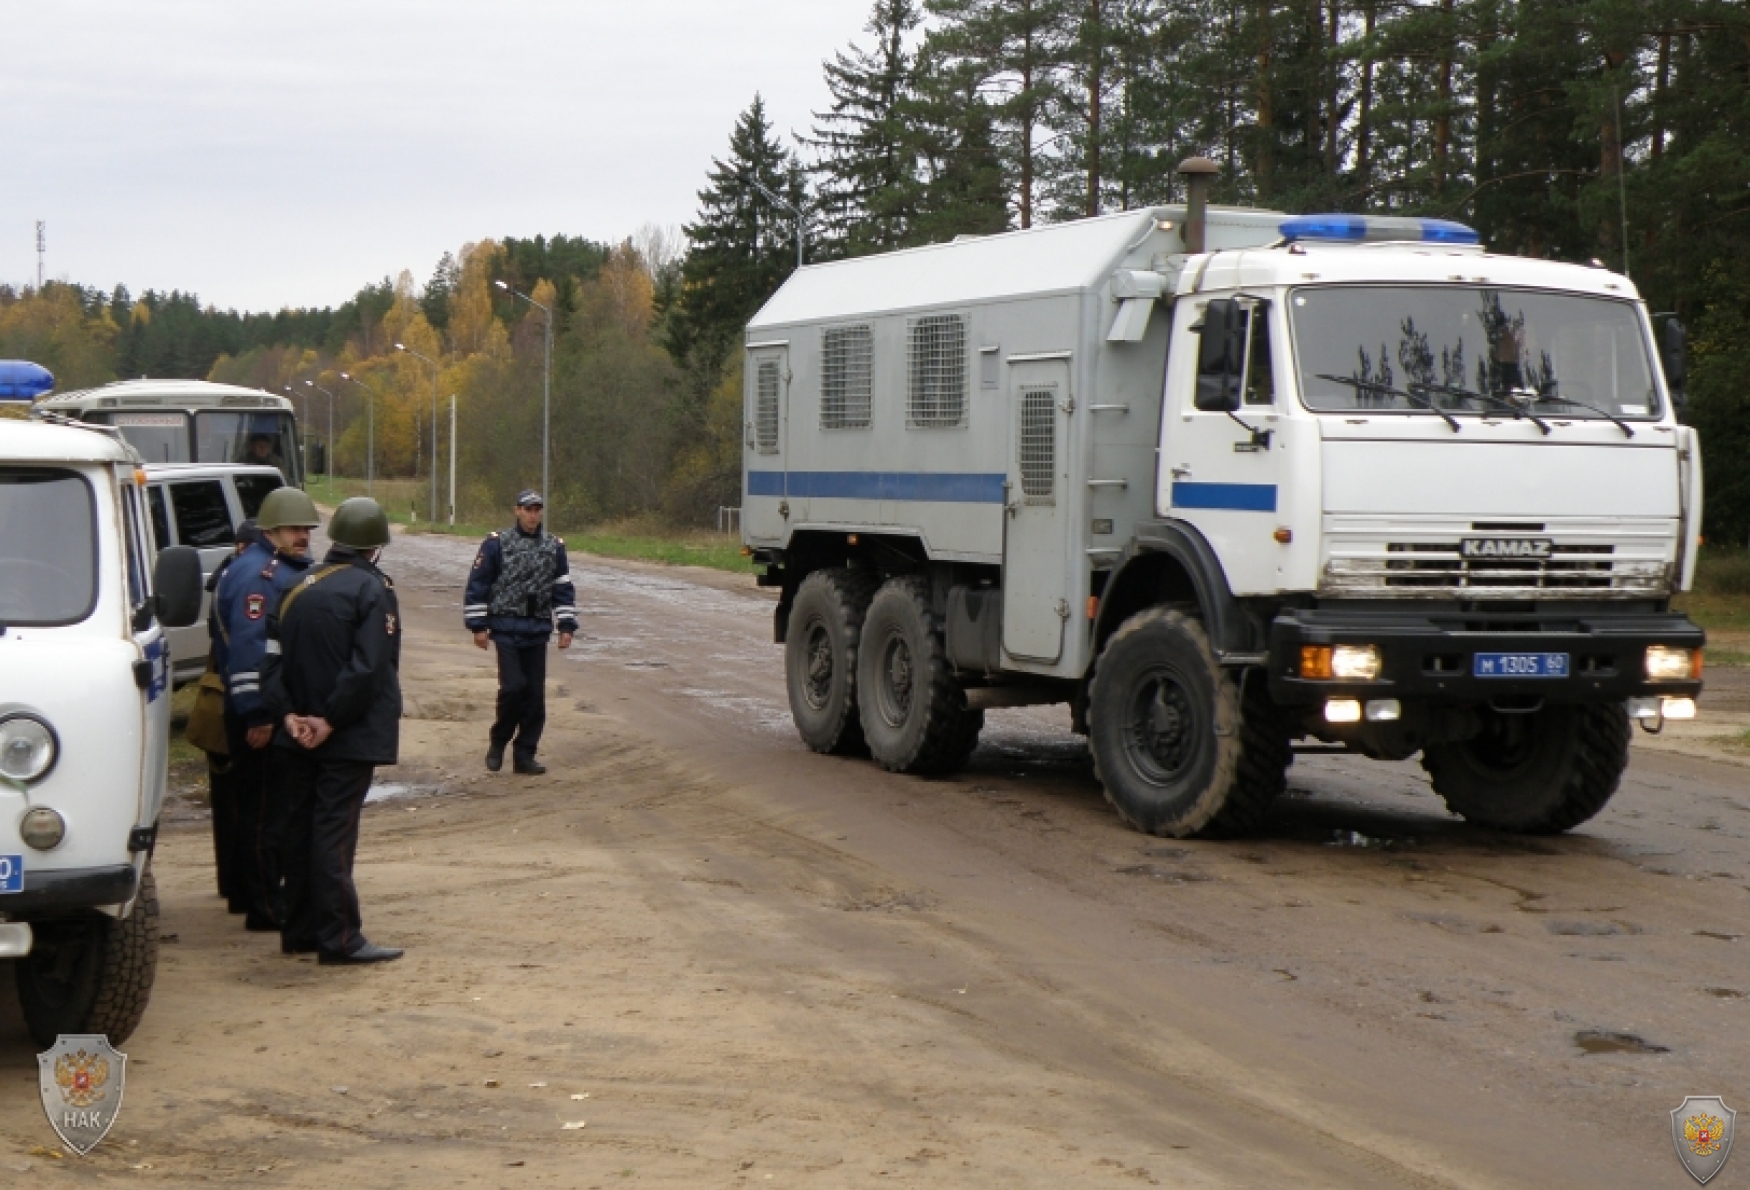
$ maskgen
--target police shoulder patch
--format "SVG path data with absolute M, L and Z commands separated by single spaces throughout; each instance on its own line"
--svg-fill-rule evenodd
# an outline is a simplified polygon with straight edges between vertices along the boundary
M 265 613 L 266 596 L 262 594 L 252 593 L 246 596 L 245 605 L 245 614 L 249 620 L 260 620 Z
M 393 613 L 385 613 L 386 633 L 391 636 L 395 635 L 397 628 L 397 616 Z
M 385 588 L 392 591 L 396 588 L 393 581 L 388 575 L 380 575 L 381 580 Z

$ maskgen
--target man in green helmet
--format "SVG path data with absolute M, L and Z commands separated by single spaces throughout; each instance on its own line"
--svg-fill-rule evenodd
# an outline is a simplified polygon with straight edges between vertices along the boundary
M 245 928 L 254 931 L 276 931 L 281 925 L 278 817 L 267 796 L 267 750 L 273 734 L 273 717 L 261 694 L 261 673 L 268 643 L 267 618 L 286 590 L 300 579 L 309 565 L 309 537 L 320 521 L 314 502 L 300 489 L 283 486 L 267 494 L 255 517 L 261 540 L 233 558 L 214 592 L 214 670 L 225 679 L 225 721 L 230 763 L 227 782 L 231 791 L 231 894 L 245 913 Z
M 338 507 L 327 530 L 332 546 L 322 564 L 285 595 L 271 621 L 263 692 L 276 717 L 276 793 L 285 801 L 287 820 L 283 853 L 286 911 L 281 937 L 283 953 L 317 953 L 322 964 L 357 964 L 389 961 L 403 954 L 399 949 L 374 945 L 364 937 L 353 871 L 362 809 L 376 766 L 396 764 L 402 703 L 398 676 L 401 624 L 393 584 L 375 565 L 390 536 L 387 518 L 375 500 L 353 497 Z

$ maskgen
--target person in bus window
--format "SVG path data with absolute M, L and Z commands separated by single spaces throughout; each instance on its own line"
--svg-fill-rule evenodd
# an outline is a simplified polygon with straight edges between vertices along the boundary
M 284 472 L 285 464 L 283 457 L 275 449 L 274 435 L 263 432 L 258 432 L 250 435 L 244 455 L 239 461 L 244 463 L 273 466 Z

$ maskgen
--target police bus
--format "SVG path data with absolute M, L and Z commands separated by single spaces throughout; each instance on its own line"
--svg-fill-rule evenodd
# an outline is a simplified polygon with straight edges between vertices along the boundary
M 303 486 L 304 469 L 293 405 L 289 399 L 261 390 L 194 380 L 132 380 L 45 397 L 37 401 L 38 408 L 82 421 L 113 426 L 147 463 L 239 463 L 277 466 L 288 484 Z

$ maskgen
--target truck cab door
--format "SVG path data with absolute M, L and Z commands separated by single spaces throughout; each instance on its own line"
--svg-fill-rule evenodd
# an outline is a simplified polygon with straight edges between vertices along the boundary
M 1003 650 L 1012 658 L 1050 665 L 1060 660 L 1069 610 L 1070 567 L 1066 564 L 1070 495 L 1066 490 L 1065 441 L 1068 416 L 1072 409 L 1070 360 L 1064 358 L 1012 362 L 1009 369 L 1012 437 L 1007 471 L 1003 568 Z
M 151 582 L 153 538 L 143 487 L 132 481 L 131 466 L 118 474 L 123 520 L 125 583 L 132 639 L 140 654 L 136 679 L 142 703 L 143 734 L 137 826 L 148 827 L 158 821 L 166 786 L 170 723 L 171 654 L 166 632 L 153 612 Z
M 1270 302 L 1242 296 L 1213 299 L 1204 304 L 1182 299 L 1175 309 L 1174 345 L 1169 357 L 1163 413 L 1157 508 L 1160 515 L 1192 523 L 1217 552 L 1234 592 L 1268 592 L 1277 588 L 1276 559 L 1272 534 L 1279 521 L 1279 497 L 1286 469 L 1284 444 L 1277 439 L 1278 419 L 1276 361 L 1283 358 Z M 1206 326 L 1231 313 L 1238 321 L 1224 365 L 1218 365 L 1205 348 Z M 1239 398 L 1229 411 L 1218 407 L 1222 393 Z

